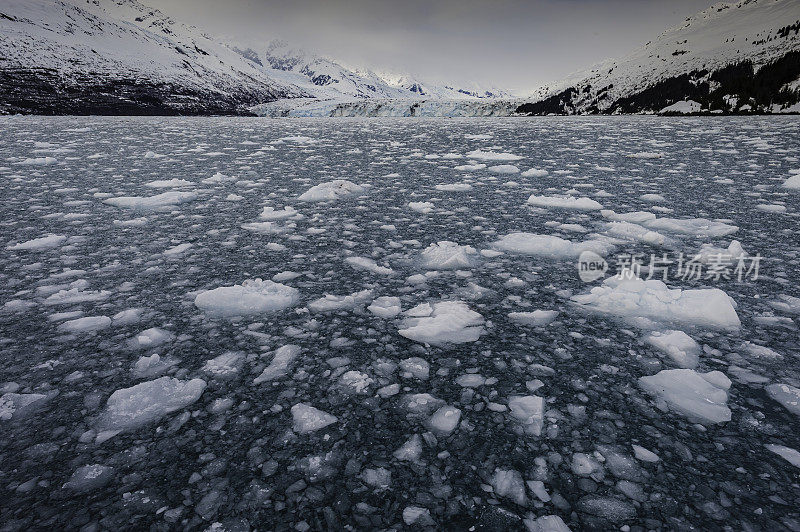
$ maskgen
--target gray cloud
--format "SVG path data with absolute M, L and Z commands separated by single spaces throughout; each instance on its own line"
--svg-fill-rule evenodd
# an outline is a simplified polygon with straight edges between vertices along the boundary
M 253 45 L 280 38 L 340 60 L 352 66 L 372 66 L 413 73 L 424 79 L 462 83 L 475 82 L 527 91 L 609 57 L 619 56 L 650 39 L 660 32 L 713 3 L 709 0 L 500 0 L 494 2 L 475 0 L 410 0 L 403 2 L 356 0 L 229 0 L 222 2 L 211 0 L 142 0 L 146 3 L 178 18 Z

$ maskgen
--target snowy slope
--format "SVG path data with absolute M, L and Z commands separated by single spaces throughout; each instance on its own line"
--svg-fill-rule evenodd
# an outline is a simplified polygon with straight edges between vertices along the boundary
M 743 0 L 736 3 L 719 3 L 687 19 L 683 24 L 669 29 L 623 58 L 606 61 L 585 72 L 570 76 L 568 80 L 536 91 L 528 104 L 521 106 L 520 112 L 531 114 L 573 114 L 657 112 L 684 100 L 694 101 L 704 112 L 778 112 L 798 102 L 798 80 L 800 73 L 800 0 Z M 694 104 L 688 103 L 672 109 L 694 109 Z
M 0 5 L 0 84 L 3 96 L 0 100 L 0 112 L 31 111 L 47 114 L 98 112 L 103 113 L 128 112 L 138 114 L 236 112 L 241 104 L 250 105 L 283 97 L 306 95 L 300 88 L 277 82 L 263 69 L 193 28 L 185 26 L 134 0 L 4 0 Z
M 274 70 L 294 74 L 299 77 L 289 78 L 294 83 L 322 99 L 361 98 L 400 99 L 415 99 L 428 98 L 453 100 L 510 96 L 510 93 L 501 89 L 483 89 L 476 86 L 463 88 L 424 81 L 411 74 L 402 74 L 359 68 L 350 68 L 336 61 L 293 46 L 288 42 L 281 40 L 272 40 L 260 52 L 257 48 L 231 45 L 246 57 Z

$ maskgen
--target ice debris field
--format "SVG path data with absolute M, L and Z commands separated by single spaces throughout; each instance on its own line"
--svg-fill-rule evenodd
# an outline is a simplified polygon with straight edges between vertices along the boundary
M 0 124 L 0 529 L 393 530 L 418 528 L 504 530 L 800 530 L 800 274 L 800 124 L 796 118 L 614 118 L 309 120 L 144 118 L 2 118 Z M 685 254 L 710 269 L 720 254 L 762 258 L 758 275 L 666 279 L 647 264 L 652 256 Z M 580 279 L 576 260 L 588 251 L 607 261 L 609 271 L 589 283 Z M 618 277 L 615 256 L 642 255 L 640 276 Z

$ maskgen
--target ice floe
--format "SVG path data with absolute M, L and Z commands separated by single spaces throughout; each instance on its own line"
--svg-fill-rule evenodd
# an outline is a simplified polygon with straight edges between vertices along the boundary
M 588 310 L 604 314 L 624 318 L 639 326 L 652 327 L 654 322 L 659 322 L 722 329 L 738 329 L 740 324 L 735 301 L 719 288 L 691 289 L 672 289 L 660 280 L 644 280 L 628 275 L 618 275 L 606 279 L 601 286 L 593 288 L 589 293 L 572 296 L 570 300 Z
M 555 259 L 569 259 L 576 258 L 585 251 L 591 251 L 600 255 L 604 255 L 613 249 L 613 245 L 607 241 L 599 240 L 590 240 L 582 242 L 574 242 L 552 235 L 546 235 L 520 232 L 516 232 L 504 236 L 492 244 L 495 248 L 509 252 Z
M 294 306 L 299 302 L 299 291 L 294 288 L 268 280 L 255 279 L 244 281 L 241 285 L 237 285 L 221 287 L 199 293 L 194 300 L 196 306 L 210 315 L 223 317 L 244 316 L 265 313 L 279 310 Z
M 480 314 L 472 310 L 464 303 L 460 301 L 444 301 L 433 303 L 423 303 L 403 313 L 404 318 L 399 326 L 399 334 L 414 341 L 432 345 L 458 344 L 477 341 L 484 332 L 484 320 Z
M 527 199 L 527 204 L 538 207 L 573 210 L 586 211 L 600 210 L 604 208 L 600 203 L 587 197 L 561 196 L 552 196 L 532 195 Z
M 684 416 L 693 421 L 703 423 L 722 423 L 731 420 L 731 411 L 727 406 L 728 392 L 731 382 L 725 375 L 718 371 L 714 371 L 703 374 L 690 369 L 673 369 L 663 370 L 652 376 L 639 377 L 639 384 L 641 388 L 655 397 L 660 405 Z
M 478 254 L 477 250 L 471 246 L 462 246 L 450 241 L 440 241 L 429 246 L 421 252 L 422 266 L 427 269 L 437 270 L 468 269 L 476 263 Z
M 207 385 L 203 379 L 181 380 L 165 376 L 157 379 L 140 383 L 130 387 L 117 390 L 107 400 L 105 409 L 98 420 L 96 442 L 101 443 L 124 431 L 134 430 L 147 424 L 157 421 L 168 414 L 184 408 L 198 400 Z
M 328 182 L 322 183 L 312 187 L 307 191 L 298 197 L 298 200 L 310 202 L 331 201 L 345 198 L 356 195 L 362 195 L 366 190 L 361 186 L 347 180 L 335 180 Z

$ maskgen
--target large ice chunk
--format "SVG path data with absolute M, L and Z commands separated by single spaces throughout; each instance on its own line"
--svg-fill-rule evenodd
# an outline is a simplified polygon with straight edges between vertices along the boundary
M 337 422 L 338 418 L 334 416 L 305 403 L 297 403 L 290 409 L 293 417 L 294 431 L 301 434 L 305 434 L 319 430 Z
M 405 317 L 399 327 L 399 334 L 414 341 L 433 345 L 456 344 L 476 341 L 484 333 L 483 318 L 480 314 L 472 310 L 464 303 L 460 301 L 446 301 L 435 303 L 423 303 L 403 313 Z
M 312 187 L 298 198 L 299 200 L 312 202 L 337 200 L 338 199 L 354 195 L 359 195 L 364 192 L 364 188 L 347 180 L 334 180 L 334 181 L 322 183 Z
M 683 331 L 675 330 L 670 330 L 666 331 L 656 331 L 644 338 L 646 342 L 668 355 L 679 367 L 692 369 L 697 366 L 701 349 L 698 343 Z
M 526 433 L 536 436 L 540 436 L 544 421 L 544 398 L 539 396 L 532 395 L 528 396 L 515 396 L 510 398 L 508 403 L 511 416 L 521 424 Z
M 378 317 L 385 318 L 393 318 L 401 312 L 401 302 L 399 297 L 391 296 L 382 296 L 375 299 L 368 308 L 368 310 Z
M 355 308 L 371 300 L 374 294 L 373 290 L 367 289 L 353 294 L 341 296 L 327 294 L 323 297 L 309 303 L 308 308 L 315 312 L 330 312 Z
M 794 414 L 800 416 L 800 388 L 795 387 L 787 384 L 779 383 L 775 383 L 766 387 L 766 391 L 771 398 L 778 402 L 788 410 Z
M 124 208 L 136 210 L 155 210 L 174 206 L 178 204 L 194 200 L 197 196 L 196 192 L 178 191 L 169 191 L 157 195 L 146 197 L 139 197 L 135 196 L 107 198 L 104 202 L 119 208 Z
M 555 259 L 564 259 L 577 258 L 583 251 L 592 251 L 601 255 L 605 254 L 614 247 L 608 242 L 600 240 L 590 240 L 583 242 L 574 242 L 555 236 L 520 232 L 516 232 L 503 236 L 492 245 L 501 250 L 509 252 Z
M 7 246 L 6 250 L 17 251 L 23 250 L 28 251 L 38 251 L 55 248 L 59 246 L 67 240 L 67 237 L 63 235 L 51 234 L 46 236 L 45 236 Z
M 477 253 L 476 249 L 467 245 L 463 246 L 451 241 L 440 241 L 429 246 L 421 253 L 422 265 L 425 269 L 438 270 L 467 269 L 474 265 L 476 261 Z
M 97 423 L 98 432 L 96 442 L 101 443 L 124 431 L 133 430 L 157 420 L 168 414 L 192 404 L 198 400 L 206 386 L 206 381 L 197 378 L 185 381 L 165 376 L 157 379 L 140 383 L 131 387 L 117 390 L 107 400 L 106 406 Z
M 642 389 L 655 396 L 660 405 L 684 416 L 693 421 L 701 423 L 720 423 L 730 421 L 731 417 L 731 411 L 726 405 L 728 397 L 727 391 L 732 383 L 725 375 L 718 371 L 714 371 L 702 374 L 690 369 L 661 370 L 657 375 L 639 377 L 639 384 Z
M 563 209 L 589 211 L 603 209 L 603 206 L 598 202 L 587 197 L 561 196 L 546 196 L 532 195 L 527 200 L 527 204 L 539 207 Z
M 301 352 L 301 348 L 296 345 L 285 345 L 274 351 L 272 360 L 269 365 L 265 368 L 259 376 L 254 379 L 253 383 L 258 384 L 276 379 L 286 375 L 291 364 Z
M 199 293 L 195 299 L 195 305 L 202 310 L 212 315 L 226 317 L 251 315 L 280 310 L 297 304 L 299 300 L 299 293 L 297 289 L 268 280 L 255 279 L 245 281 L 240 285 L 221 287 Z
M 738 329 L 741 324 L 735 309 L 736 302 L 723 291 L 715 288 L 686 290 L 670 288 L 660 280 L 644 280 L 626 275 L 618 275 L 606 279 L 601 286 L 595 287 L 587 294 L 573 296 L 571 300 L 589 310 L 628 319 L 639 325 L 647 326 L 655 322 L 663 322 L 721 329 Z

